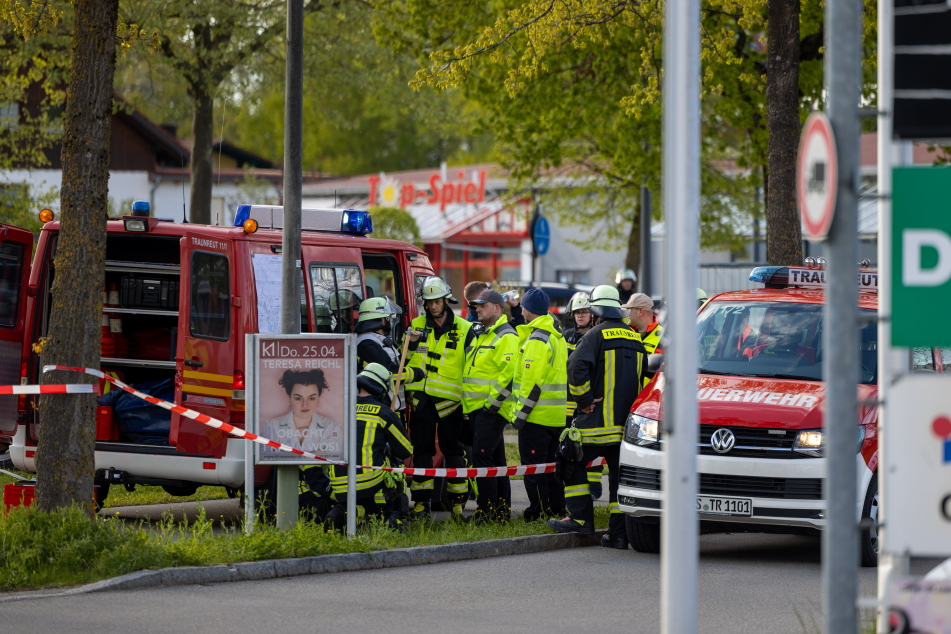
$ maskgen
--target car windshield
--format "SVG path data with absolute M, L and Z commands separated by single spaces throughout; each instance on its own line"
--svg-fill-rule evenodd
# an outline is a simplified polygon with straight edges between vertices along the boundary
M 822 380 L 823 332 L 822 305 L 812 304 L 773 302 L 713 302 L 706 307 L 698 318 L 699 332 L 699 373 L 813 380 Z M 877 327 L 873 320 L 860 330 L 860 383 L 873 384 L 877 381 Z

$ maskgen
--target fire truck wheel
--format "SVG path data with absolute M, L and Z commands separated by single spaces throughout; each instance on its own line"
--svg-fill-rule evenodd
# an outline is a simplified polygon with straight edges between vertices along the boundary
M 636 551 L 644 553 L 660 553 L 660 522 L 650 523 L 636 519 L 629 516 L 625 516 L 625 523 L 628 540 L 630 544 Z
M 865 498 L 862 514 L 862 522 L 869 525 L 862 528 L 860 535 L 861 563 L 862 567 L 876 567 L 878 560 L 878 548 L 879 544 L 877 527 L 879 503 L 878 493 L 877 472 L 871 478 Z
M 98 483 L 95 492 L 95 510 L 97 513 L 103 508 L 105 500 L 108 496 L 110 487 L 109 483 Z
M 193 495 L 197 492 L 198 486 L 197 484 L 186 484 L 181 486 L 163 485 L 162 487 L 165 491 L 167 493 L 172 496 L 187 497 Z

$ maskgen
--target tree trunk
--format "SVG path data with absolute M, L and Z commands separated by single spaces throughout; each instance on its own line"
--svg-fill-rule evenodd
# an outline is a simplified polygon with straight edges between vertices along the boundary
M 202 89 L 193 87 L 194 114 L 193 123 L 194 146 L 191 154 L 190 173 L 191 188 L 189 221 L 200 224 L 211 224 L 211 197 L 213 180 L 212 175 L 213 111 L 214 99 Z
M 67 92 L 62 155 L 61 226 L 54 263 L 55 274 L 48 337 L 42 348 L 43 364 L 99 368 L 102 310 L 110 147 L 110 125 L 116 55 L 115 46 L 118 0 L 76 0 L 70 76 Z M 93 497 L 96 395 L 48 395 L 40 398 L 41 422 L 37 458 L 36 504 L 44 512 L 78 503 L 91 514 L 94 508 Z M 45 383 L 94 383 L 96 378 L 71 372 L 56 372 L 46 375 Z
M 768 151 L 767 220 L 767 262 L 771 265 L 796 265 L 802 263 L 802 235 L 796 195 L 796 171 L 798 144 L 800 133 L 799 104 L 799 60 L 800 52 L 799 29 L 800 0 L 768 0 L 768 27 L 767 104 Z
M 629 234 L 627 255 L 625 261 L 625 268 L 632 269 L 639 278 L 643 274 L 640 269 L 641 251 L 640 226 L 640 204 L 638 204 L 631 224 L 631 228 Z M 635 291 L 637 286 L 635 283 Z

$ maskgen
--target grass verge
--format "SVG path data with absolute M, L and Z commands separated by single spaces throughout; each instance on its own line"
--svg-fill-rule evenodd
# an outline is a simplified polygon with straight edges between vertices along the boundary
M 244 535 L 240 526 L 215 535 L 212 521 L 201 512 L 199 518 L 190 524 L 176 523 L 169 519 L 148 529 L 113 518 L 90 518 L 76 507 L 49 513 L 38 512 L 32 508 L 15 508 L 0 517 L 0 591 L 79 585 L 117 576 L 138 570 L 175 566 L 229 564 L 237 562 L 355 552 L 492 539 L 551 533 L 543 521 L 527 523 L 519 519 L 503 525 L 480 526 L 448 522 L 412 524 L 404 533 L 394 532 L 378 521 L 370 522 L 353 538 L 326 532 L 321 525 L 304 520 L 286 532 L 260 523 L 254 535 Z M 595 508 L 597 526 L 604 527 L 608 521 L 607 508 L 600 506 Z

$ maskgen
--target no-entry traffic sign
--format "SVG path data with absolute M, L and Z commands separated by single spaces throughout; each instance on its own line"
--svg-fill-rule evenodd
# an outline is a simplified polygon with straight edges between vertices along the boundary
M 808 238 L 812 240 L 824 240 L 828 234 L 835 208 L 837 189 L 837 163 L 835 142 L 830 122 L 823 112 L 812 112 L 804 124 L 800 142 L 797 169 L 797 193 L 801 218 Z

